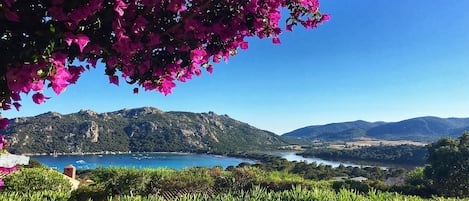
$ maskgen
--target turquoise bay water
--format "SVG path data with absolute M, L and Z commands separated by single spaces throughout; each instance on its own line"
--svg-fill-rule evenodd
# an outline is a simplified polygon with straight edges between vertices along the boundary
M 166 167 L 180 170 L 187 167 L 192 167 L 199 166 L 208 167 L 221 166 L 225 168 L 229 166 L 235 166 L 243 162 L 254 163 L 253 160 L 212 155 L 203 154 L 181 153 L 145 153 L 143 154 L 125 154 L 103 155 L 81 155 L 59 156 L 55 157 L 51 156 L 33 156 L 32 158 L 52 168 L 56 168 L 61 171 L 66 165 L 72 165 L 79 169 L 93 169 L 99 166 L 106 167 L 113 166 L 135 168 L 151 168 Z M 309 163 L 314 162 L 318 164 L 330 165 L 331 166 L 336 167 L 342 164 L 346 166 L 351 166 L 358 167 L 363 165 L 346 162 L 329 161 L 317 158 L 307 158 L 294 154 L 296 152 L 280 151 L 278 152 L 269 152 L 268 154 L 280 156 L 290 161 L 306 161 Z
M 76 155 L 64 156 L 60 155 L 55 157 L 51 156 L 32 156 L 31 159 L 37 160 L 51 168 L 56 168 L 61 172 L 65 166 L 72 165 L 79 169 L 93 169 L 99 166 L 106 167 L 113 166 L 135 168 L 139 169 L 142 168 L 151 168 L 166 167 L 180 170 L 187 167 L 192 167 L 199 166 L 208 167 L 221 166 L 225 168 L 231 165 L 235 166 L 243 162 L 255 163 L 254 161 L 247 159 L 234 158 L 203 154 L 179 153 L 147 153 L 143 154 L 125 154 L 103 155 Z

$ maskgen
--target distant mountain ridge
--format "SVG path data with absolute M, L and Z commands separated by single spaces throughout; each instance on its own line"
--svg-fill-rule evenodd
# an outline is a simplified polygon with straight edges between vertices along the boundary
M 446 136 L 453 137 L 460 136 L 465 130 L 469 131 L 469 118 L 443 118 L 428 116 L 409 119 L 397 122 L 368 122 L 360 120 L 351 122 L 335 123 L 323 125 L 308 126 L 284 134 L 281 136 L 288 138 L 306 141 L 319 140 L 327 141 L 342 140 L 350 140 L 359 137 L 370 137 L 385 140 L 408 140 L 422 142 L 432 142 Z
M 247 124 L 231 118 L 227 115 L 218 115 L 213 112 L 203 113 L 177 112 L 164 112 L 158 109 L 149 107 L 132 109 L 125 109 L 113 112 L 99 113 L 88 110 L 83 110 L 76 113 L 64 115 L 55 112 L 51 112 L 32 117 L 17 118 L 10 120 L 10 124 L 4 131 L 11 144 L 10 151 L 15 153 L 90 152 L 111 151 L 154 152 L 158 151 L 209 152 L 225 152 L 270 149 L 287 144 L 285 140 L 271 132 L 261 130 Z

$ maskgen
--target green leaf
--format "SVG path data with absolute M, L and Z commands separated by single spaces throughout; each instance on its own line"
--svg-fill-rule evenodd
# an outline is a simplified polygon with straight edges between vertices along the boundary
M 50 32 L 55 33 L 56 31 L 56 29 L 54 25 L 53 24 L 49 24 L 49 28 Z

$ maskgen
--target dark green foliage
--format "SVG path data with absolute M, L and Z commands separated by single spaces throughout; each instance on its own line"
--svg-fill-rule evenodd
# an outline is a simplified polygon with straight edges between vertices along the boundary
M 301 155 L 306 156 L 318 157 L 320 158 L 338 160 L 351 160 L 368 161 L 395 164 L 420 165 L 424 165 L 426 161 L 427 150 L 425 147 L 412 145 L 400 145 L 396 146 L 376 146 L 364 147 L 356 149 L 344 149 L 342 150 L 326 148 L 327 149 L 310 149 L 302 153 Z
M 214 180 L 209 173 L 209 169 L 200 167 L 196 167 L 192 168 L 187 168 L 180 172 L 173 172 L 162 177 L 158 182 L 159 188 L 163 191 L 180 190 L 184 190 L 190 192 L 209 192 L 213 191 L 214 184 Z
M 426 200 L 433 201 L 454 201 L 462 199 L 451 199 L 438 197 L 434 197 L 429 199 L 424 199 L 414 196 L 407 196 L 394 193 L 384 192 L 373 190 L 364 193 L 360 193 L 353 190 L 342 189 L 337 192 L 327 186 L 321 186 L 310 189 L 299 186 L 293 186 L 291 190 L 275 191 L 269 191 L 268 189 L 260 187 L 254 187 L 248 191 L 238 192 L 231 192 L 208 194 L 201 193 L 191 194 L 184 194 L 174 197 L 166 199 L 159 195 L 136 195 L 132 196 L 128 195 L 108 197 L 93 199 L 95 201 L 107 200 L 111 201 L 199 201 L 252 201 L 256 200 L 269 201 L 303 201 L 324 200 L 347 201 L 353 200 L 360 201 L 399 201 L 403 200 L 410 201 L 422 201 Z M 63 201 L 67 200 L 68 194 L 56 192 L 33 192 L 28 194 L 0 193 L 0 200 L 29 201 L 42 201 L 46 200 Z M 70 201 L 76 201 L 75 197 L 71 197 Z
M 96 183 L 96 185 L 102 187 L 108 196 L 111 195 L 140 195 L 157 194 L 167 192 L 182 190 L 193 193 L 200 192 L 212 192 L 215 186 L 214 179 L 211 175 L 211 169 L 205 168 L 190 168 L 179 171 L 161 168 L 157 169 L 144 169 L 140 170 L 124 168 L 111 167 L 113 168 L 98 168 L 94 170 L 92 178 Z M 76 195 L 80 197 L 84 195 Z
M 20 192 L 1 192 L 0 195 L 0 200 L 3 201 L 76 201 L 72 199 L 70 199 L 70 193 L 68 192 L 52 191 L 30 191 L 30 192 L 23 193 L 25 192 L 18 193 Z
M 146 195 L 153 194 L 164 195 L 173 194 L 176 192 L 213 194 L 214 193 L 248 191 L 254 186 L 261 186 L 267 189 L 279 191 L 290 189 L 294 186 L 300 186 L 311 189 L 320 186 L 331 186 L 329 182 L 306 180 L 299 175 L 285 172 L 277 172 L 279 171 L 267 172 L 255 167 L 246 166 L 244 167 L 234 167 L 228 170 L 224 170 L 220 167 L 206 168 L 201 167 L 189 168 L 179 171 L 171 169 L 160 168 L 156 169 L 142 169 L 138 170 L 134 169 L 110 167 L 112 168 L 98 168 L 92 171 L 91 179 L 95 182 L 92 187 L 81 188 L 75 192 L 72 196 L 82 199 L 90 198 L 94 196 L 103 196 L 97 192 L 105 192 L 106 196 L 117 195 Z
M 412 171 L 407 173 L 404 185 L 396 185 L 391 187 L 389 191 L 397 192 L 401 194 L 410 195 L 415 195 L 423 197 L 430 197 L 436 194 L 436 192 L 432 189 L 430 180 L 424 175 L 424 172 L 425 168 L 423 167 L 417 167 Z
M 71 192 L 70 199 L 68 200 L 73 201 L 82 201 L 97 200 L 95 201 L 102 200 L 107 200 L 108 194 L 101 186 L 91 185 L 80 185 L 79 188 Z
M 93 173 L 92 179 L 105 189 L 108 195 L 121 195 L 128 194 L 126 195 L 139 194 L 143 194 L 146 190 L 146 186 L 150 181 L 150 176 L 143 171 L 137 170 L 133 168 L 116 168 L 114 167 L 110 168 L 106 168 L 98 167 Z
M 164 112 L 154 108 L 140 108 L 99 114 L 92 111 L 86 111 L 65 115 L 51 112 L 33 117 L 13 119 L 5 131 L 7 138 L 14 139 L 9 150 L 14 153 L 48 153 L 59 152 L 59 153 L 116 151 L 125 152 L 129 151 L 136 152 L 175 151 L 194 152 L 227 153 L 237 151 L 248 151 L 273 149 L 287 144 L 285 140 L 270 132 L 257 129 L 247 124 L 235 120 L 226 115 L 218 115 L 214 113 Z
M 428 150 L 429 154 L 428 161 L 430 165 L 425 170 L 425 174 L 433 183 L 433 187 L 440 195 L 454 197 L 469 197 L 469 191 L 469 133 L 467 132 L 457 139 L 444 138 L 428 146 Z
M 336 168 L 331 167 L 333 166 L 327 165 L 314 163 L 306 163 L 305 161 L 299 162 L 295 161 L 291 162 L 279 157 L 269 157 L 264 159 L 262 163 L 255 164 L 254 166 L 259 168 L 265 171 L 283 171 L 294 174 L 298 174 L 305 179 L 320 180 L 326 180 L 331 179 L 334 177 L 346 176 L 353 177 L 358 177 L 362 176 L 372 180 L 380 180 L 384 181 L 387 177 L 395 177 L 404 175 L 406 172 L 406 170 L 401 168 L 394 168 L 384 169 L 377 167 L 362 167 L 364 168 L 348 166 L 346 167 L 342 165 Z
M 65 176 L 55 170 L 51 170 L 43 168 L 25 168 L 21 170 L 8 175 L 3 179 L 6 185 L 3 189 L 7 192 L 13 192 L 24 193 L 42 191 L 49 191 L 68 192 L 71 188 L 71 184 L 69 180 L 65 178 Z
M 338 181 L 333 183 L 333 189 L 337 191 L 338 191 L 342 189 L 352 189 L 362 193 L 367 192 L 370 190 L 370 186 L 365 183 L 360 182 L 358 181 L 348 180 L 346 181 Z

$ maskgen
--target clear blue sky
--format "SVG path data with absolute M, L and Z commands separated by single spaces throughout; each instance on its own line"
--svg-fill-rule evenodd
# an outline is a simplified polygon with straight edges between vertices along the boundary
M 273 45 L 270 40 L 251 39 L 248 51 L 241 51 L 226 64 L 216 65 L 213 75 L 205 74 L 185 83 L 180 83 L 168 97 L 154 92 L 140 92 L 137 96 L 132 93 L 133 86 L 125 86 L 122 82 L 120 87 L 109 84 L 102 67 L 85 73 L 76 85 L 70 87 L 58 97 L 49 90 L 46 94 L 52 98 L 42 105 L 36 105 L 25 95 L 20 112 L 13 110 L 2 112 L 4 117 L 32 116 L 49 111 L 55 111 L 66 114 L 86 109 L 102 112 L 146 106 L 156 107 L 166 111 L 214 112 L 224 114 L 262 129 L 281 134 L 304 126 L 355 120 L 380 121 L 397 121 L 418 116 L 469 117 L 469 12 L 469 0 L 444 1 L 440 0 L 385 1 L 367 0 L 354 1 L 344 0 L 321 0 L 321 11 L 331 15 L 331 20 L 315 30 L 305 30 L 297 26 L 293 33 L 284 33 L 281 37 L 282 45 Z

